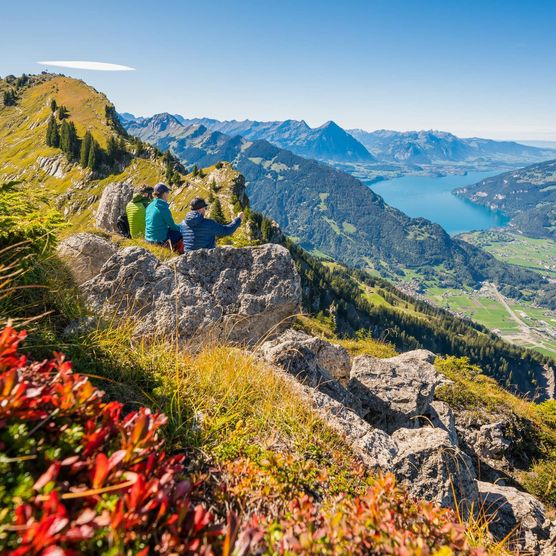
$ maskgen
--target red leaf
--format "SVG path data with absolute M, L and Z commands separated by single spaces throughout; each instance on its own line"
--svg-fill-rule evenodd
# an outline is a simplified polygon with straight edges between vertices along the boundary
M 93 475 L 92 484 L 93 488 L 101 488 L 104 484 L 110 470 L 109 465 L 108 459 L 104 453 L 98 453 L 95 459 L 95 466 L 93 470 Z
M 60 462 L 55 462 L 50 465 L 46 472 L 42 474 L 33 486 L 33 489 L 40 490 L 50 482 L 56 479 L 58 475 L 60 468 Z

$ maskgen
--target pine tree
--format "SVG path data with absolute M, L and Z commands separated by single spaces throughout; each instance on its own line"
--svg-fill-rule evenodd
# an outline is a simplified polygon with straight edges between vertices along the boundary
M 87 166 L 89 168 L 93 171 L 97 170 L 100 162 L 100 149 L 98 143 L 92 138 L 90 146 L 88 159 Z
M 60 121 L 61 121 L 68 117 L 69 113 L 66 107 L 64 106 L 60 106 L 58 109 L 58 117 Z
M 92 142 L 92 136 L 90 132 L 91 131 L 87 131 L 82 141 L 80 151 L 80 165 L 84 168 L 88 167 L 89 155 L 90 151 Z
M 127 152 L 125 139 L 122 137 L 120 137 L 118 143 L 118 158 L 123 158 Z
M 57 104 L 55 99 L 52 99 L 50 104 L 51 110 L 52 112 L 56 112 L 57 108 Z
M 12 90 L 6 90 L 3 95 L 3 102 L 4 106 L 14 106 L 16 103 L 17 98 L 16 97 L 15 92 Z
M 195 177 L 197 176 L 199 172 L 198 168 L 196 164 L 195 163 L 192 169 L 192 176 Z
M 48 124 L 46 135 L 46 144 L 52 147 L 56 147 L 56 148 L 60 146 L 60 137 L 57 124 L 55 119 L 52 115 L 49 119 Z
M 119 152 L 118 146 L 116 140 L 114 136 L 110 136 L 107 143 L 107 157 L 109 164 L 113 164 L 118 157 L 118 150 Z
M 71 155 L 70 131 L 70 126 L 67 120 L 64 120 L 61 125 L 60 130 L 60 147 L 67 155 Z
M 68 152 L 70 160 L 78 160 L 80 153 L 80 142 L 76 130 L 74 123 L 70 121 L 68 131 L 69 139 L 68 144 L 69 142 L 69 152 Z
M 214 201 L 211 208 L 210 217 L 217 222 L 222 224 L 226 223 L 226 221 L 222 208 L 219 198 L 217 197 Z

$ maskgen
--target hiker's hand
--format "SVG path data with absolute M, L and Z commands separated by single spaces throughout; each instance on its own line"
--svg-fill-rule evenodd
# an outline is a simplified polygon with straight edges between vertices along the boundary
M 244 216 L 244 212 L 242 212 L 244 211 L 240 212 L 237 216 L 240 220 L 243 220 Z

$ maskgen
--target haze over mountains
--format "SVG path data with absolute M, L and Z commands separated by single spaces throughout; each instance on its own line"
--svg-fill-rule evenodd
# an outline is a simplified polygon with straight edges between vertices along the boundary
M 385 164 L 393 164 L 399 167 L 412 167 L 453 164 L 468 169 L 487 166 L 507 167 L 520 166 L 556 157 L 556 150 L 523 145 L 512 141 L 497 141 L 479 138 L 460 138 L 450 133 L 441 131 L 414 131 L 402 132 L 387 130 L 368 132 L 360 129 L 344 130 L 332 120 L 319 127 L 312 128 L 303 120 L 268 121 L 236 120 L 221 121 L 209 118 L 187 118 L 174 114 L 175 120 L 185 126 L 201 125 L 212 131 L 220 132 L 230 136 L 239 135 L 251 141 L 264 140 L 298 155 L 338 165 L 364 165 L 376 170 Z M 136 118 L 130 113 L 120 115 L 133 128 L 133 124 L 143 128 L 143 121 L 149 122 L 150 118 Z
M 359 129 L 353 129 L 348 132 L 358 140 L 380 160 L 384 161 L 420 165 L 444 164 L 450 162 L 471 164 L 488 162 L 492 164 L 509 165 L 521 165 L 556 157 L 556 150 L 527 146 L 511 141 L 497 141 L 479 138 L 460 138 L 448 132 L 429 130 L 400 132 L 389 130 L 380 130 L 369 132 Z

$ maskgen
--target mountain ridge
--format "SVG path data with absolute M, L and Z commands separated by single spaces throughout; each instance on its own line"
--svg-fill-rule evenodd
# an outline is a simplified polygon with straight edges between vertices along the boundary
M 411 164 L 421 164 L 468 163 L 479 162 L 486 159 L 502 164 L 517 165 L 532 162 L 539 162 L 555 156 L 556 151 L 523 145 L 514 141 L 498 141 L 476 137 L 462 138 L 448 132 L 436 130 L 419 130 L 402 132 L 382 129 L 371 132 L 360 129 L 350 129 L 349 132 L 381 160 L 392 162 L 401 162 Z
M 456 194 L 466 198 L 475 203 L 504 212 L 513 218 L 509 224 L 519 231 L 532 237 L 556 239 L 556 159 L 532 165 L 485 179 L 473 185 L 453 190 Z
M 245 176 L 248 194 L 253 207 L 276 220 L 283 230 L 308 250 L 354 266 L 371 268 L 385 276 L 403 275 L 408 269 L 433 278 L 445 287 L 467 285 L 475 288 L 485 279 L 501 285 L 541 291 L 549 285 L 536 274 L 496 261 L 493 257 L 463 241 L 451 238 L 441 227 L 421 218 L 412 219 L 386 204 L 384 200 L 352 176 L 319 162 L 301 157 L 263 140 L 250 141 L 239 136 L 231 137 L 197 123 L 191 126 L 183 125 L 177 133 L 164 129 L 157 131 L 152 119 L 125 124 L 128 132 L 163 149 L 169 149 L 186 165 L 209 166 L 221 160 L 229 161 Z

